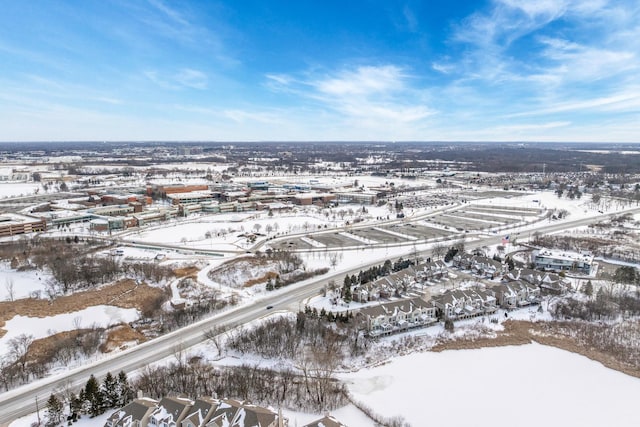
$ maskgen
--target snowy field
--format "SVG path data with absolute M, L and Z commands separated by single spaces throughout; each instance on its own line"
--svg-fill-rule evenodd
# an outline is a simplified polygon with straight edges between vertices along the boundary
M 529 345 L 413 354 L 396 358 L 384 366 L 342 375 L 355 399 L 374 409 L 378 413 L 386 417 L 401 416 L 413 426 L 434 425 L 503 426 L 536 427 L 541 425 L 618 426 L 638 426 L 636 406 L 640 388 L 640 380 L 610 369 L 585 357 L 562 350 L 537 344 Z
M 41 189 L 41 185 L 38 183 L 2 183 L 0 186 L 0 198 L 4 198 L 21 196 L 34 195 L 36 189 Z
M 106 327 L 124 322 L 128 323 L 136 320 L 140 317 L 140 313 L 135 309 L 124 309 L 118 307 L 103 305 L 89 307 L 83 310 L 43 318 L 20 316 L 15 316 L 7 322 L 3 328 L 8 331 L 0 340 L 0 355 L 8 354 L 8 342 L 12 339 L 24 333 L 33 335 L 35 339 L 43 338 L 59 332 L 74 330 L 80 328 L 89 328 L 93 326 L 100 327 Z
M 52 277 L 47 273 L 38 270 L 18 271 L 11 269 L 9 263 L 0 263 L 0 300 L 10 300 L 11 288 L 13 293 L 13 299 L 15 300 L 29 297 L 32 292 L 40 291 L 44 292 L 46 283 Z

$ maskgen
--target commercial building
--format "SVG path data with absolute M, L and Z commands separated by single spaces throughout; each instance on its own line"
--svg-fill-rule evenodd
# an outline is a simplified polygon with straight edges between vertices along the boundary
M 46 221 L 43 219 L 9 213 L 0 214 L 0 237 L 3 237 L 42 231 L 46 230 Z
M 594 256 L 588 253 L 580 253 L 569 251 L 552 250 L 543 248 L 533 252 L 533 260 L 536 269 L 542 270 L 561 271 L 575 271 L 587 274 L 591 274 Z

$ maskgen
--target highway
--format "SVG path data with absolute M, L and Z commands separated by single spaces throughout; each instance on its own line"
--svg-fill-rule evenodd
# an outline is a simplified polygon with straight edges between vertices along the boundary
M 384 259 L 368 259 L 356 268 L 334 272 L 329 276 L 309 279 L 301 283 L 272 292 L 266 297 L 247 305 L 239 306 L 134 347 L 103 358 L 99 360 L 75 369 L 38 380 L 0 395 L 0 426 L 6 425 L 9 421 L 36 412 L 36 395 L 41 409 L 51 392 L 67 389 L 77 389 L 85 384 L 91 373 L 100 379 L 108 372 L 116 373 L 122 370 L 128 373 L 172 355 L 179 349 L 186 349 L 204 341 L 203 333 L 214 326 L 237 326 L 254 320 L 278 310 L 287 310 L 291 307 L 298 307 L 304 299 L 318 294 L 319 290 L 332 279 L 341 284 L 345 274 L 356 274 L 361 270 L 381 263 Z M 622 213 L 618 212 L 594 217 L 559 223 L 538 223 L 534 227 L 521 232 L 521 237 L 535 232 L 550 233 L 586 225 Z M 488 237 L 472 234 L 466 234 L 465 246 L 468 249 L 500 243 L 502 235 L 495 235 Z M 407 248 L 392 257 L 406 255 Z M 640 208 L 624 211 L 634 213 L 640 212 Z M 421 256 L 429 256 L 429 250 L 420 252 Z M 514 236 L 519 236 L 516 231 L 507 232 Z M 452 240 L 459 240 L 461 236 L 452 236 Z M 360 256 L 356 252 L 345 256 Z M 268 305 L 273 306 L 271 310 L 266 309 Z

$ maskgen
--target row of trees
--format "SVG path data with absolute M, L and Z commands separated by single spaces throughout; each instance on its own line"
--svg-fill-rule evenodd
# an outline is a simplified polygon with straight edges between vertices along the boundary
M 46 403 L 46 411 L 45 426 L 50 427 L 60 425 L 67 414 L 66 420 L 75 422 L 83 413 L 94 417 L 103 413 L 110 409 L 119 408 L 130 402 L 134 397 L 134 392 L 125 373 L 121 371 L 116 377 L 108 372 L 101 384 L 92 374 L 78 395 L 69 391 L 64 397 L 52 393 Z
M 160 398 L 170 393 L 179 393 L 195 398 L 199 396 L 231 396 L 263 405 L 282 406 L 303 411 L 321 412 L 346 405 L 344 386 L 319 370 L 303 369 L 303 376 L 288 368 L 277 370 L 244 364 L 236 367 L 219 368 L 196 357 L 188 360 L 177 354 L 177 360 L 166 366 L 146 367 L 134 383 L 135 388 L 154 398 Z
M 96 256 L 91 253 L 102 247 L 96 247 L 93 241 L 81 241 L 69 238 L 69 243 L 64 240 L 43 239 L 35 238 L 30 242 L 16 242 L 0 248 L 0 258 L 10 259 L 12 268 L 16 269 L 29 268 L 50 271 L 54 279 L 46 284 L 46 294 L 50 298 L 78 290 L 90 288 L 103 283 L 129 276 L 159 282 L 171 276 L 171 269 L 154 263 L 142 262 L 120 262 L 113 257 Z
M 0 383 L 6 391 L 16 386 L 27 383 L 32 379 L 44 377 L 52 366 L 66 366 L 72 362 L 88 357 L 98 351 L 104 334 L 104 329 L 93 326 L 81 329 L 78 323 L 77 329 L 70 333 L 58 335 L 55 340 L 50 340 L 47 347 L 41 347 L 34 352 L 34 339 L 33 335 L 23 333 L 9 340 L 7 346 L 9 351 L 0 358 Z
M 589 296 L 593 295 L 593 286 L 589 281 L 583 289 L 584 293 L 590 298 L 585 299 L 567 298 L 560 301 L 553 308 L 552 313 L 556 319 L 578 319 L 590 321 L 597 320 L 615 320 L 622 316 L 626 318 L 640 315 L 640 292 L 633 293 L 625 291 L 614 292 L 613 290 L 601 287 L 593 298 Z

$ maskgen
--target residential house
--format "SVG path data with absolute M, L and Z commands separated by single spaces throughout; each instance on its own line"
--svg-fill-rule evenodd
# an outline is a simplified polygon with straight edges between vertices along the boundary
M 547 272 L 524 268 L 520 269 L 516 268 L 505 275 L 502 279 L 509 281 L 515 281 L 520 280 L 540 287 L 543 293 L 560 294 L 564 293 L 570 284 L 568 280 L 553 272 Z
M 466 252 L 462 252 L 455 255 L 452 260 L 453 266 L 464 269 L 471 269 L 475 256 Z
M 253 405 L 249 403 L 231 399 L 223 399 L 219 404 L 206 427 L 279 427 L 285 425 L 284 419 L 277 413 L 270 409 Z
M 422 263 L 415 267 L 417 279 L 422 282 L 434 280 L 439 280 L 448 275 L 448 268 L 446 264 L 441 260 L 436 260 Z
M 475 273 L 481 276 L 488 278 L 493 278 L 503 273 L 504 267 L 502 263 L 493 259 L 483 256 L 474 256 L 472 260 L 471 270 Z
M 449 290 L 440 295 L 433 297 L 433 303 L 437 309 L 437 313 L 440 318 L 456 320 L 469 318 L 486 314 L 491 314 L 497 310 L 496 299 L 492 291 L 481 289 L 472 289 L 459 289 Z
M 330 415 L 326 415 L 322 418 L 314 421 L 302 427 L 346 427 L 346 425 L 342 423 Z
M 149 419 L 149 426 L 156 427 L 175 427 L 181 424 L 181 422 L 188 414 L 194 403 L 190 398 L 176 396 L 178 397 L 165 397 L 161 399 L 156 409 L 154 410 Z
M 539 303 L 540 301 L 540 289 L 538 286 L 522 281 L 514 281 L 501 284 L 492 288 L 495 294 L 498 306 L 508 309 L 512 309 Z
M 104 427 L 146 427 L 150 416 L 158 408 L 158 401 L 148 398 L 142 398 L 134 400 L 122 408 L 114 412 L 106 421 Z
M 181 422 L 181 427 L 204 427 L 211 419 L 216 411 L 221 400 L 210 397 L 201 397 L 197 399 L 187 415 Z
M 424 300 L 420 298 L 411 298 L 362 308 L 358 314 L 366 328 L 369 335 L 374 336 L 385 335 L 404 330 L 427 326 L 436 322 L 436 310 L 432 302 Z

